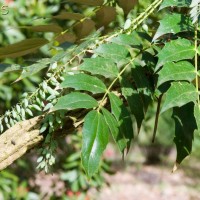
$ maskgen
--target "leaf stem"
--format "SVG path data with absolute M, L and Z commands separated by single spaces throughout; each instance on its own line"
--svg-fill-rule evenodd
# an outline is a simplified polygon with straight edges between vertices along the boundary
M 124 67 L 120 72 L 118 75 L 112 82 L 109 86 L 107 90 L 102 98 L 102 100 L 101 100 L 97 109 L 98 113 L 100 111 L 104 101 L 112 88 L 112 87 L 118 79 L 120 79 L 121 76 L 126 70 L 133 61 L 142 53 L 147 49 L 149 48 L 149 46 L 143 49 L 138 53 L 137 54 L 136 56 L 131 59 L 130 60 Z
M 136 19 L 132 21 L 132 26 L 128 30 L 129 33 L 135 30 L 150 14 L 152 14 L 155 9 L 161 4 L 163 0 L 156 0 L 144 11 L 146 12 L 141 13 Z M 140 53 L 130 60 L 130 61 L 122 70 L 119 74 L 113 81 L 107 90 L 102 99 L 97 109 L 98 113 L 101 108 L 103 104 L 103 103 L 110 91 L 112 87 L 115 83 L 120 77 L 128 67 L 141 52 Z M 115 34 L 111 35 L 108 39 L 106 37 L 105 40 L 107 39 L 107 41 L 112 38 L 115 37 L 121 33 L 126 33 L 127 31 L 122 29 L 123 30 L 121 30 Z M 144 51 L 143 49 L 142 52 Z
M 125 65 L 125 66 L 118 75 L 113 81 L 108 88 L 101 101 L 100 102 L 98 107 L 97 109 L 98 113 L 101 108 L 105 99 L 106 99 L 107 95 L 109 94 L 112 87 L 115 83 L 121 76 L 128 67 L 134 60 L 136 57 L 132 58 L 128 63 L 128 64 Z
M 163 94 L 161 94 L 158 99 L 157 109 L 156 114 L 154 128 L 152 140 L 152 144 L 153 142 L 154 144 L 156 135 L 158 124 L 159 116 L 161 104 Z
M 152 14 L 157 7 L 161 4 L 163 0 L 157 0 L 153 2 L 145 11 L 146 12 L 141 13 L 136 19 L 132 21 L 132 25 L 130 29 L 131 29 L 131 31 L 135 30 L 138 26 L 139 25 L 151 14 Z
M 198 78 L 199 80 L 198 75 L 198 22 L 196 22 L 195 27 L 195 64 L 196 78 L 196 91 L 198 95 L 197 104 L 198 102 L 198 104 L 200 103 L 199 94 L 198 94 L 199 90 L 199 82 Z
M 112 38 L 124 33 L 130 33 L 136 29 L 150 14 L 152 14 L 155 9 L 161 4 L 163 0 L 156 0 L 144 11 L 146 12 L 141 13 L 136 19 L 132 21 L 132 26 L 127 30 L 122 29 L 118 30 L 114 33 L 111 35 L 102 36 L 92 45 L 94 46 L 89 46 L 81 51 L 77 54 L 74 56 L 72 55 L 71 59 L 70 59 L 62 66 L 60 66 L 59 70 L 55 72 L 54 73 L 55 78 L 58 75 L 63 73 L 65 69 L 65 67 L 76 59 L 78 55 L 79 56 L 84 55 L 87 51 L 95 49 L 95 48 L 101 44 L 102 44 L 111 40 Z M 34 97 L 38 96 L 40 89 L 40 85 L 34 92 L 27 97 L 29 101 L 33 100 L 34 102 Z M 103 98 L 104 101 L 105 99 L 106 97 L 109 92 L 108 92 L 112 87 L 119 77 L 117 77 L 110 86 L 107 91 Z M 12 115 L 12 109 L 13 111 L 16 107 L 17 106 L 13 106 L 7 113 L 8 115 Z M 6 114 L 6 112 L 4 115 L 0 115 L 0 121 L 1 121 L 5 118 Z M 61 35 L 69 31 L 69 28 L 60 33 L 60 35 Z M 129 66 L 130 62 L 120 73 L 122 74 L 126 69 Z M 70 27 L 76 26 L 78 22 L 79 23 L 81 22 L 79 21 L 75 23 Z M 97 7 L 94 11 L 96 12 L 101 6 L 99 7 Z M 50 79 L 46 79 L 47 83 L 51 80 Z M 86 17 L 81 20 L 82 21 L 83 21 L 87 18 Z M 21 105 L 21 102 L 17 104 L 17 105 Z M 51 43 L 55 41 L 54 39 Z M 101 102 L 102 104 L 103 102 L 103 101 Z M 100 109 L 99 107 L 98 110 Z

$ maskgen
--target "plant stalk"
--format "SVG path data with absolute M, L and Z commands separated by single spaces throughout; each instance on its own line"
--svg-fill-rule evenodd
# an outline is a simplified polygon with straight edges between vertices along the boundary
M 197 102 L 199 106 L 200 101 L 198 91 L 199 93 L 199 83 L 198 68 L 198 22 L 196 22 L 195 27 L 195 64 L 196 78 L 196 91 L 198 95 L 198 97 Z

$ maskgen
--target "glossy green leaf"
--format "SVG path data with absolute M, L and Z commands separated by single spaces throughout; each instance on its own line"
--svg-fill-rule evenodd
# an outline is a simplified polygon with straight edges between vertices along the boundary
M 120 98 L 115 95 L 116 94 L 110 93 L 109 96 L 110 101 L 111 105 L 111 108 L 112 112 L 116 119 L 118 123 L 119 128 L 122 135 L 123 135 L 127 142 L 127 151 L 130 149 L 131 141 L 132 140 L 134 136 L 133 131 L 132 122 L 130 114 L 126 107 L 124 105 Z
M 169 14 L 161 20 L 160 21 L 160 25 L 155 34 L 153 40 L 154 41 L 160 37 L 161 36 L 168 33 L 172 33 L 174 34 L 185 31 L 189 31 L 193 30 L 192 22 L 190 18 L 190 17 L 187 16 L 182 14 L 176 13 L 172 13 L 174 14 Z
M 193 58 L 195 54 L 195 50 L 194 47 L 189 40 L 182 38 L 178 38 L 177 40 L 173 40 L 165 45 L 163 49 L 158 53 L 158 59 L 159 59 L 156 67 L 155 70 L 156 71 L 163 65 L 168 62 L 184 60 L 188 59 L 192 59 Z
M 108 78 L 109 77 L 117 77 L 118 73 L 118 69 L 115 63 L 109 59 L 97 57 L 95 58 L 88 58 L 84 59 L 84 61 L 82 65 L 81 63 L 80 70 L 83 70 L 89 72 L 93 74 L 98 74 L 104 76 Z
M 162 107 L 161 113 L 164 112 L 169 109 L 175 107 L 180 107 L 190 102 L 196 102 L 198 95 L 198 94 L 196 91 L 196 89 L 193 84 L 191 84 L 187 82 L 173 82 L 171 85 L 171 86 L 166 93 L 166 95 L 164 103 Z
M 61 87 L 65 88 L 69 87 L 73 88 L 77 90 L 85 90 L 91 92 L 95 94 L 96 93 L 102 93 L 106 92 L 106 87 L 104 83 L 99 79 L 95 77 L 85 74 L 79 73 L 81 74 L 68 75 L 64 77 L 66 79 L 61 83 Z
M 160 8 L 160 10 L 167 7 L 187 7 L 191 4 L 191 0 L 164 0 L 161 5 Z
M 104 108 L 102 108 L 102 113 L 103 111 L 104 118 L 109 128 L 111 134 L 121 153 L 123 153 L 125 148 L 126 148 L 127 144 L 127 140 L 126 139 L 123 135 L 121 131 L 120 132 L 118 123 L 115 118 L 109 111 Z
M 145 109 L 143 103 L 142 97 L 138 92 L 136 89 L 134 89 L 130 82 L 128 82 L 124 76 L 122 80 L 121 79 L 122 93 L 123 95 L 126 99 L 130 108 L 132 114 L 135 116 L 137 124 L 138 129 L 138 133 L 139 132 L 143 120 L 145 115 Z
M 9 45 L 5 47 L 1 47 L 0 50 L 0 59 L 5 58 L 13 58 L 21 56 L 23 56 L 32 52 L 38 49 L 42 46 L 43 46 L 48 43 L 49 43 L 49 41 L 43 38 L 34 38 L 30 39 L 26 39 L 22 41 L 18 42 L 14 44 Z
M 57 103 L 56 104 L 53 108 L 53 110 L 71 110 L 81 108 L 87 108 L 85 109 L 93 108 L 97 106 L 98 106 L 98 102 L 92 97 L 87 94 L 77 92 L 73 92 L 71 93 L 66 95 L 59 98 Z
M 83 133 L 82 147 L 82 151 L 81 155 L 82 161 L 83 166 L 88 177 L 91 177 L 97 172 L 102 154 L 106 147 L 108 143 L 109 135 L 109 130 L 107 125 L 103 117 L 103 115 L 95 110 L 89 112 L 86 116 L 84 120 L 83 130 L 82 135 Z
M 190 63 L 186 61 L 179 61 L 181 62 L 173 63 L 175 62 L 166 63 L 159 72 L 158 74 L 159 74 L 157 86 L 158 86 L 165 82 L 174 80 L 175 81 L 182 80 L 186 80 L 190 82 L 195 79 L 196 74 L 194 66 Z
M 119 45 L 114 43 L 110 43 L 108 44 L 104 44 L 100 45 L 97 49 L 94 50 L 94 53 L 101 56 L 105 58 L 108 58 L 116 62 L 118 62 L 126 58 L 129 52 L 127 48 L 123 45 Z
M 176 145 L 177 151 L 177 156 L 176 161 L 179 165 L 181 163 L 183 159 L 191 153 L 192 149 L 192 144 L 194 132 L 196 128 L 197 128 L 196 123 L 194 116 L 194 105 L 193 103 L 189 103 L 180 108 L 177 107 L 173 109 L 173 118 L 175 121 L 175 136 L 174 141 Z

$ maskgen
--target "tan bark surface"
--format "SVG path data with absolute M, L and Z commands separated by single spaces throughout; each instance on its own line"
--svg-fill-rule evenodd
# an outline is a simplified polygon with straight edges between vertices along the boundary
M 39 143 L 44 139 L 44 136 L 39 133 L 40 123 L 43 117 L 39 116 L 37 117 L 31 118 L 33 119 L 23 121 L 16 124 L 1 135 L 0 136 L 0 170 L 4 169 L 11 164 L 17 159 L 24 155 L 27 151 L 35 146 Z

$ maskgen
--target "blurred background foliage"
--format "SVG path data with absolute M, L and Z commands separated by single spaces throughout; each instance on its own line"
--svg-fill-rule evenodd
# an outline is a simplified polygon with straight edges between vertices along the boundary
M 114 30 L 123 27 L 127 18 L 133 19 L 147 7 L 154 0 L 139 1 L 129 0 L 107 1 L 108 7 L 104 7 L 97 11 L 96 7 L 60 0 L 31 0 L 27 1 L 23 0 L 14 1 L 10 0 L 1 1 L 0 5 L 7 5 L 9 10 L 8 15 L 0 15 L 0 47 L 18 42 L 26 38 L 43 37 L 49 40 L 56 39 L 54 44 L 45 45 L 40 51 L 15 59 L 5 59 L 1 63 L 16 63 L 26 67 L 44 57 L 50 57 L 56 54 L 59 48 L 65 49 L 75 43 L 80 43 L 84 37 L 88 35 L 91 31 L 96 30 L 104 26 L 103 34 L 109 34 Z M 100 171 L 92 180 L 88 181 L 81 166 L 80 156 L 81 140 L 81 135 L 78 131 L 77 133 L 60 140 L 57 152 L 57 160 L 53 170 L 53 174 L 45 174 L 36 170 L 37 153 L 35 149 L 18 161 L 6 170 L 0 172 L 0 199 L 65 199 L 90 199 L 87 195 L 87 190 L 92 187 L 99 189 L 102 185 L 107 184 L 104 180 L 104 173 L 113 174 L 112 168 L 117 150 L 109 147 L 105 154 Z M 168 117 L 171 113 L 167 112 L 161 116 L 159 123 L 158 132 L 155 144 L 151 145 L 151 141 L 153 130 L 154 120 L 156 105 L 151 105 L 147 113 L 145 126 L 143 126 L 140 135 L 136 139 L 146 162 L 151 164 L 163 161 L 162 157 L 167 155 L 173 147 L 171 137 L 174 128 L 173 123 Z M 22 93 L 34 91 L 38 84 L 42 79 L 46 71 L 44 69 L 41 73 L 34 75 L 16 83 L 14 81 L 20 76 L 20 71 L 9 73 L 0 73 L 0 114 L 3 113 L 19 100 Z M 158 25 L 158 21 L 164 13 L 160 12 L 152 15 L 141 28 L 146 31 L 149 35 L 153 35 Z M 64 34 L 59 35 L 57 31 L 52 32 L 34 31 L 25 26 L 49 25 L 47 24 L 54 24 L 61 28 Z M 196 157 L 200 157 L 198 151 L 200 144 L 200 140 L 196 140 L 194 147 Z M 81 18 L 85 16 L 89 18 L 82 23 L 77 23 L 76 18 Z M 71 15 L 65 13 L 80 13 L 75 16 Z M 137 155 L 137 151 L 134 155 Z

